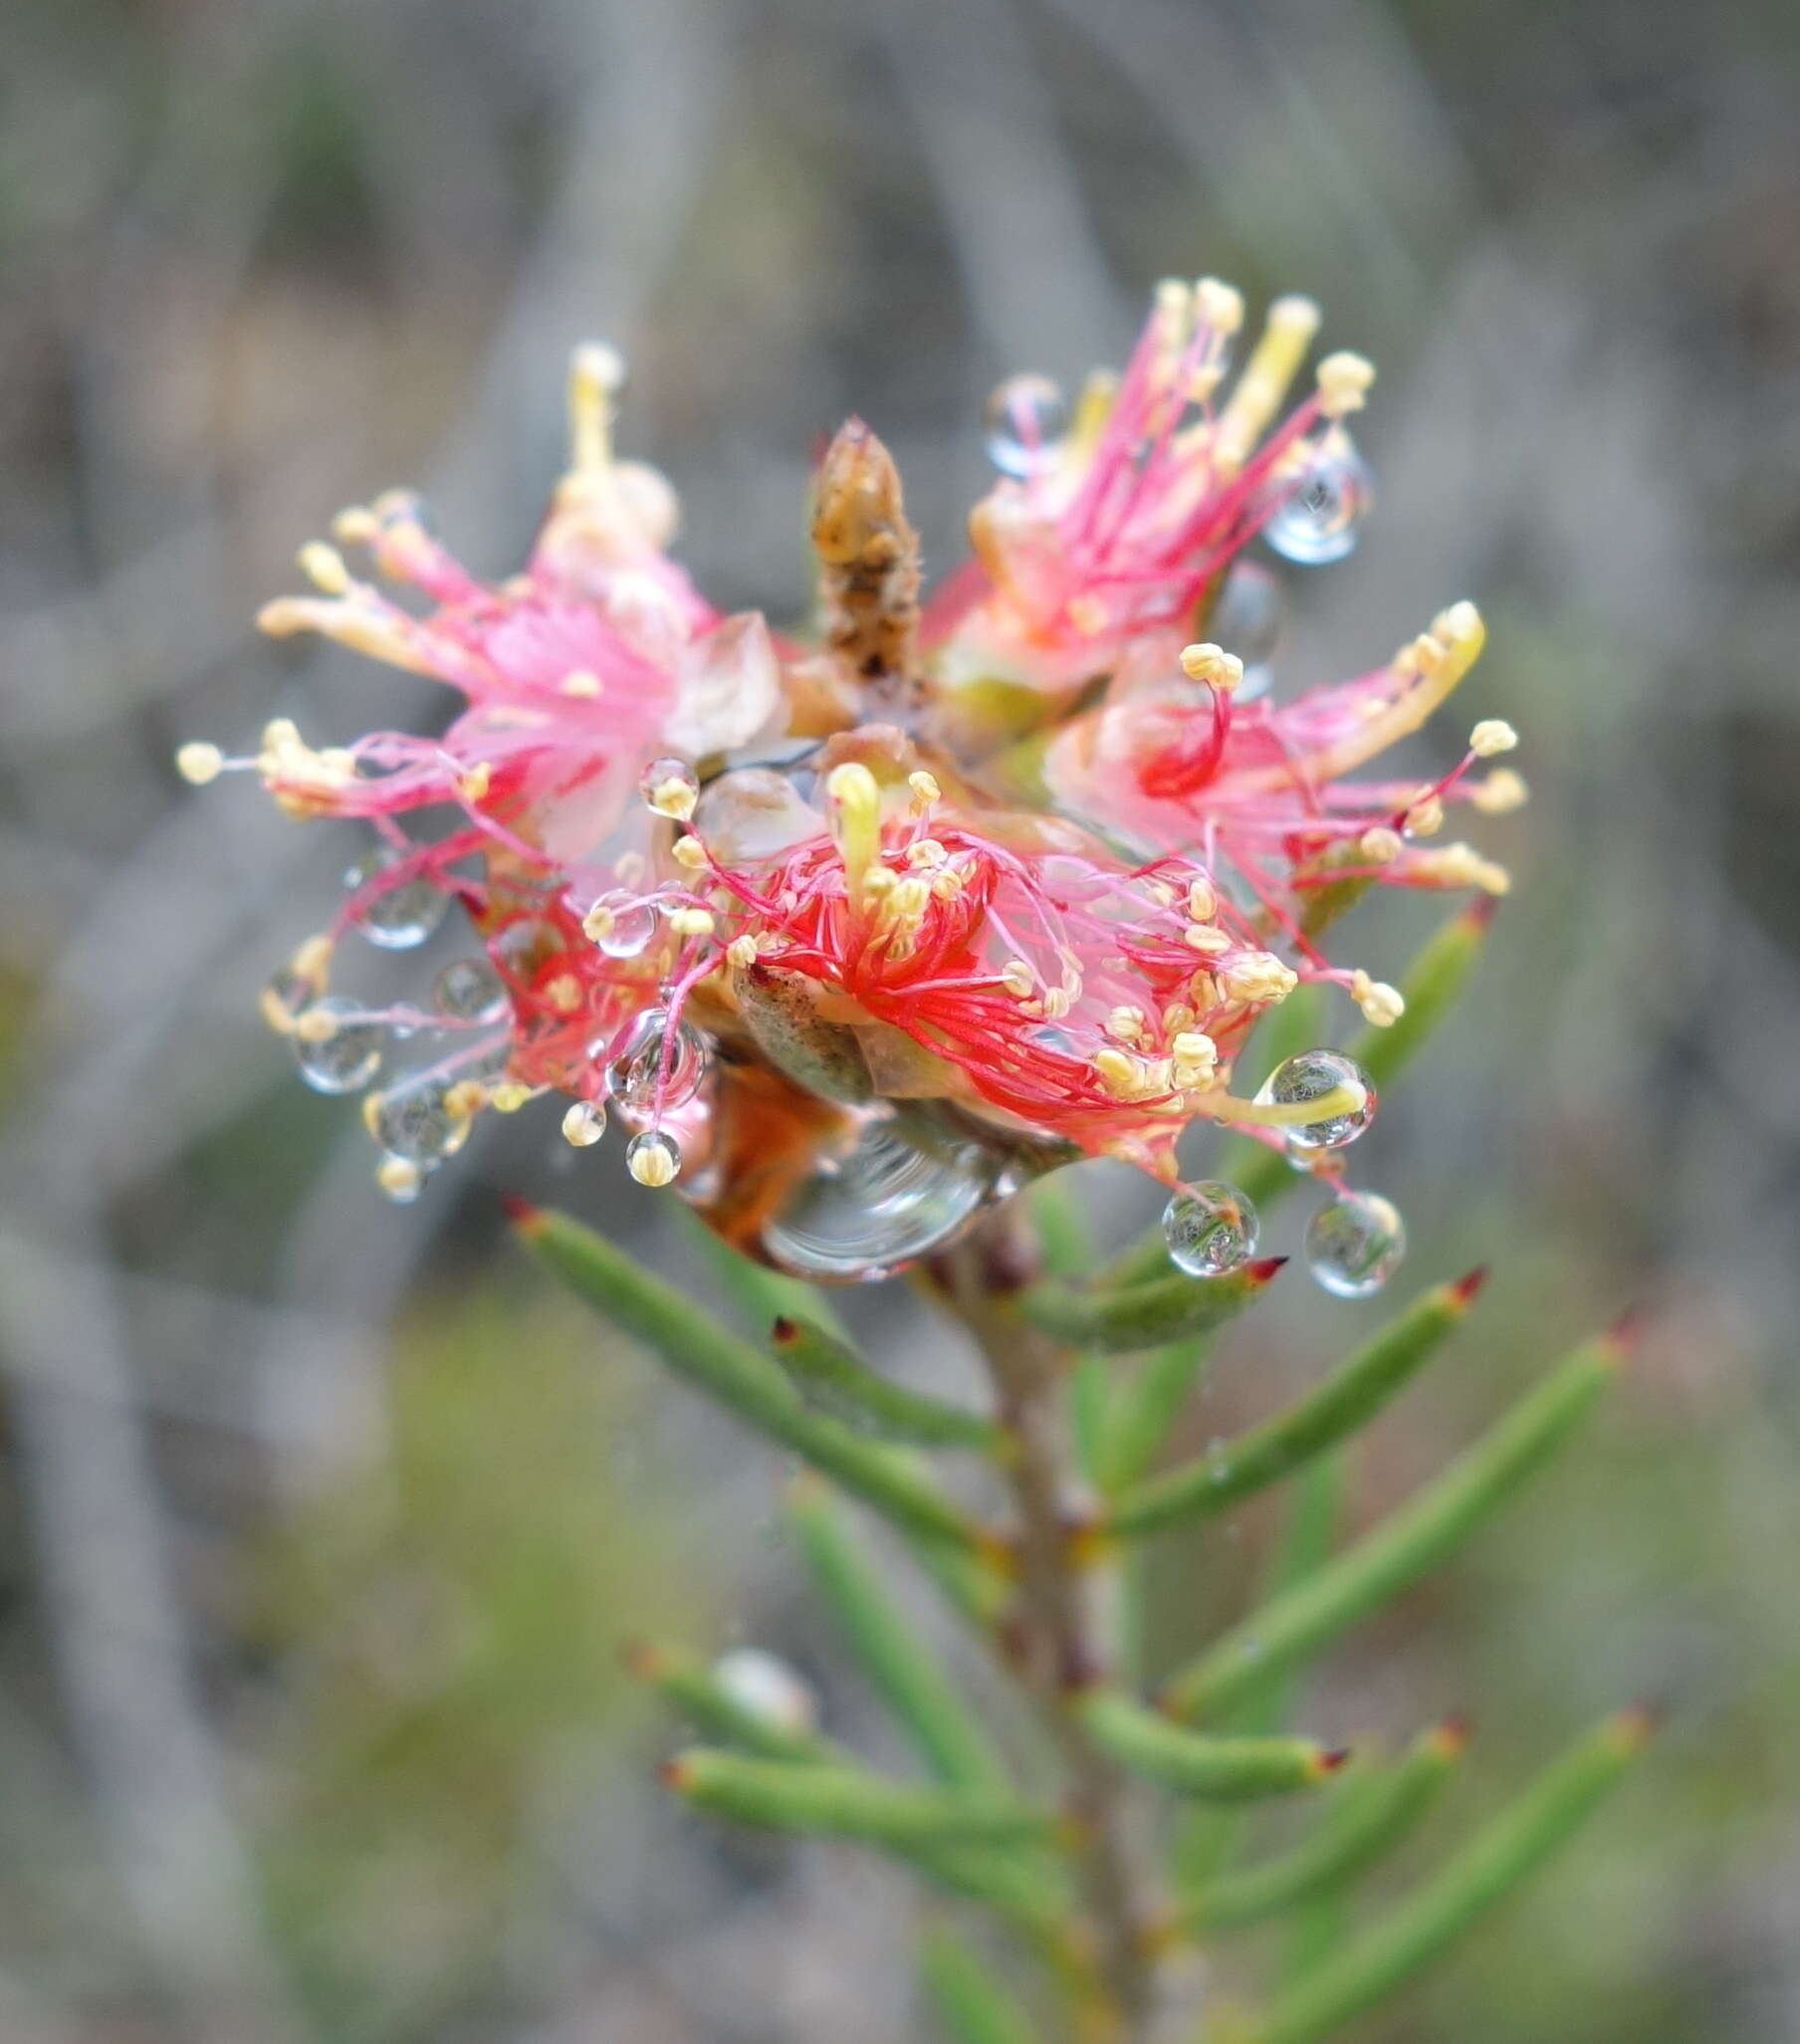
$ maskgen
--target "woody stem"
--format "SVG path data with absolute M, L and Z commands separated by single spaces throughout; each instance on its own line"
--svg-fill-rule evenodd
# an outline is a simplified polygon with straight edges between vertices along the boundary
M 1095 1608 L 1092 1575 L 1072 1556 L 1070 1534 L 1080 1511 L 1063 1404 L 1068 1357 L 1046 1338 L 1020 1323 L 1009 1308 L 1010 1297 L 1034 1270 L 1035 1252 L 1008 1207 L 942 1260 L 939 1270 L 950 1302 L 972 1331 L 988 1364 L 1000 1418 L 1013 1444 L 1008 1471 L 1017 1522 L 1017 1603 L 1005 1639 L 1014 1672 L 1037 1701 L 1065 1771 L 1067 1809 L 1078 1825 L 1077 1870 L 1094 1940 L 1101 2008 L 1096 2036 L 1109 2044 L 1128 2044 L 1142 2036 L 1152 2011 L 1153 1979 L 1142 1941 L 1145 1884 L 1135 1863 L 1126 1817 L 1126 1783 L 1113 1762 L 1092 1742 L 1071 1703 L 1105 1671 L 1109 1659 Z

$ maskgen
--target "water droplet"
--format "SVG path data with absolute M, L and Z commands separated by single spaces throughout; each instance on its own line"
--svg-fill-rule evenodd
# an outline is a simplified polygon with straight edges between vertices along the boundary
M 377 1189 L 393 1204 L 409 1205 L 417 1201 L 423 1189 L 426 1174 L 419 1166 L 403 1158 L 384 1157 L 376 1172 Z
M 848 1150 L 821 1157 L 815 1171 L 795 1188 L 764 1230 L 763 1247 L 773 1261 L 795 1274 L 825 1281 L 871 1281 L 940 1247 L 958 1233 L 991 1198 L 995 1181 L 994 1159 L 979 1143 L 925 1111 L 902 1111 L 890 1117 L 864 1116 Z
M 293 1043 L 302 1078 L 315 1090 L 327 1094 L 341 1094 L 356 1091 L 368 1084 L 380 1067 L 385 1034 L 377 1023 L 349 1019 L 360 1013 L 351 1002 L 329 996 L 309 1005 L 298 1018 Z
M 608 1093 L 622 1112 L 630 1116 L 646 1117 L 659 1110 L 671 1111 L 691 1101 L 706 1076 L 709 1058 L 705 1040 L 683 1022 L 675 1026 L 666 1083 L 659 1084 L 668 1011 L 655 1007 L 642 1013 L 632 1024 L 624 1048 L 613 1056 L 607 1068 Z
M 470 1116 L 453 1113 L 446 1100 L 452 1080 L 441 1074 L 419 1074 L 402 1078 L 367 1102 L 367 1117 L 373 1138 L 390 1155 L 428 1170 L 461 1148 L 471 1128 Z
M 1243 662 L 1243 675 L 1233 697 L 1237 703 L 1251 701 L 1267 692 L 1272 682 L 1272 659 L 1280 637 L 1282 604 L 1278 580 L 1271 570 L 1257 563 L 1240 560 L 1231 566 L 1206 626 L 1208 637 Z
M 643 953 L 656 934 L 657 920 L 655 909 L 647 902 L 624 896 L 607 896 L 598 905 L 607 909 L 611 920 L 596 941 L 598 949 L 607 957 L 622 959 L 635 958 Z
M 1042 374 L 1024 373 L 1006 379 L 992 391 L 985 412 L 985 450 L 996 468 L 1008 476 L 1024 480 L 1055 464 L 1068 426 L 1068 405 L 1059 384 Z
M 699 798 L 692 825 L 719 862 L 730 865 L 776 856 L 789 847 L 825 831 L 824 815 L 804 800 L 788 776 L 766 768 L 752 767 L 730 772 L 709 783 Z
M 1238 1266 L 1255 1251 L 1259 1228 L 1257 1210 L 1239 1190 L 1224 1182 L 1206 1181 L 1179 1189 L 1163 1211 L 1162 1228 L 1171 1258 L 1185 1273 L 1197 1277 L 1219 1276 Z
M 628 1171 L 636 1182 L 651 1189 L 669 1185 L 680 1173 L 681 1155 L 678 1143 L 662 1130 L 647 1130 L 633 1137 L 626 1147 L 625 1157 Z
M 1263 538 L 1278 555 L 1299 565 L 1323 565 L 1343 559 L 1355 549 L 1361 523 L 1373 503 L 1372 474 L 1341 430 L 1321 442 L 1306 470 L 1286 494 L 1263 528 Z
M 562 1120 L 562 1132 L 567 1143 L 576 1148 L 585 1148 L 598 1143 L 604 1134 L 607 1120 L 605 1108 L 596 1101 L 577 1100 L 568 1107 Z
M 693 816 L 699 795 L 699 782 L 691 766 L 679 757 L 668 756 L 651 760 L 639 780 L 639 792 L 645 801 L 659 813 L 682 819 Z
M 1373 1295 L 1387 1282 L 1405 1255 L 1406 1238 L 1404 1223 L 1395 1205 L 1380 1195 L 1367 1192 L 1345 1192 L 1320 1209 L 1306 1228 L 1305 1250 L 1309 1268 L 1321 1286 L 1338 1297 L 1355 1299 Z
M 1286 1104 L 1305 1103 L 1349 1084 L 1361 1087 L 1365 1096 L 1361 1108 L 1329 1115 L 1319 1121 L 1283 1128 L 1288 1151 L 1304 1153 L 1342 1148 L 1356 1140 L 1372 1124 L 1378 1103 L 1376 1091 L 1366 1071 L 1346 1054 L 1328 1049 L 1312 1049 L 1286 1059 L 1270 1074 L 1256 1096 L 1259 1101 Z
M 441 970 L 433 983 L 432 998 L 437 1012 L 452 1019 L 476 1022 L 498 1022 L 506 1017 L 510 1005 L 505 984 L 486 958 L 470 958 L 452 962 Z
M 367 940 L 381 948 L 395 950 L 413 948 L 423 943 L 440 927 L 451 897 L 427 874 L 418 874 L 391 886 L 371 899 L 358 915 L 358 926 Z M 398 854 L 379 848 L 357 862 L 345 875 L 345 886 L 352 889 L 366 885 L 398 862 Z
M 818 1716 L 816 1697 L 808 1685 L 784 1659 L 756 1647 L 736 1647 L 720 1657 L 713 1667 L 714 1679 L 733 1702 L 757 1717 L 786 1730 L 803 1734 L 815 1728 Z

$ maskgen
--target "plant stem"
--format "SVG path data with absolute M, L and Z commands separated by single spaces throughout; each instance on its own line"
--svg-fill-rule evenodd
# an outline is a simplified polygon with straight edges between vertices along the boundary
M 1097 1621 L 1091 1576 L 1072 1555 L 1069 1534 L 1080 1512 L 1063 1400 L 1068 1354 L 1010 1310 L 1010 1298 L 1035 1274 L 1036 1250 L 1009 1205 L 934 1266 L 946 1298 L 975 1336 L 990 1371 L 1000 1420 L 1012 1446 L 1006 1465 L 1017 1518 L 1019 1600 L 1005 1640 L 1017 1675 L 1037 1700 L 1067 1775 L 1067 1809 L 1079 1827 L 1077 1869 L 1096 1944 L 1099 2003 L 1094 2010 L 1096 2040 L 1128 2044 L 1142 2036 L 1152 2012 L 1154 1980 L 1141 1933 L 1147 1915 L 1126 1819 L 1127 1789 L 1121 1772 L 1090 1736 L 1069 1703 L 1105 1673 L 1109 1657 Z

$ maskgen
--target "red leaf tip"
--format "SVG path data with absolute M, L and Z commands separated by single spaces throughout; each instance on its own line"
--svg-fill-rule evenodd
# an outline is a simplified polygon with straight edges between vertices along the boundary
M 1489 1266 L 1484 1264 L 1474 1267 L 1451 1286 L 1452 1293 L 1460 1305 L 1466 1307 L 1472 1304 L 1486 1283 L 1489 1275 Z
M 1615 1360 L 1622 1360 L 1636 1349 L 1644 1333 L 1646 1317 L 1642 1307 L 1632 1306 L 1619 1316 L 1605 1334 L 1602 1341 Z
M 1441 1755 L 1448 1758 L 1457 1757 L 1466 1748 L 1472 1736 L 1472 1720 L 1464 1713 L 1457 1712 L 1444 1717 L 1434 1728 L 1430 1736 Z
M 1244 1265 L 1245 1275 L 1254 1283 L 1260 1285 L 1268 1283 L 1290 1258 L 1284 1255 L 1275 1255 L 1251 1261 Z
M 1347 1746 L 1320 1750 L 1318 1757 L 1318 1768 L 1323 1775 L 1334 1773 L 1344 1766 L 1352 1756 L 1352 1749 Z
M 778 1345 L 786 1346 L 793 1342 L 799 1334 L 798 1322 L 787 1315 L 779 1315 L 773 1322 L 771 1328 L 771 1340 Z
M 1498 911 L 1499 897 L 1488 894 L 1479 894 L 1462 911 L 1462 920 L 1478 932 L 1486 932 Z
M 501 1208 L 509 1222 L 516 1227 L 529 1228 L 539 1219 L 543 1210 L 521 1195 L 510 1193 L 501 1194 Z

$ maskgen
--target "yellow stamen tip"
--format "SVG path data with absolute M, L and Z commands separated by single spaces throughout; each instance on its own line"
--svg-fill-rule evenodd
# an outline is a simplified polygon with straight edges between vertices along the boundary
M 203 741 L 190 741 L 181 746 L 174 757 L 177 771 L 183 780 L 195 787 L 204 786 L 215 780 L 223 770 L 224 758 L 219 746 Z

